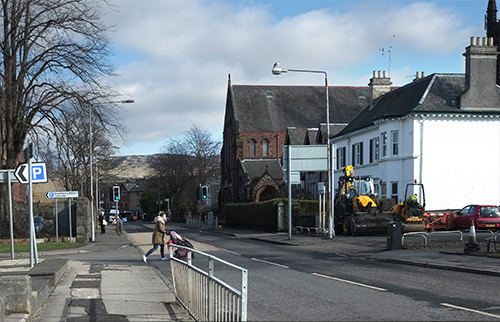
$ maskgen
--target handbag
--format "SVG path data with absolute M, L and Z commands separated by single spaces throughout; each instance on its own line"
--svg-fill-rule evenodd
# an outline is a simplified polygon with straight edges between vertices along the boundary
M 103 220 L 102 224 L 105 226 L 108 224 L 106 220 Z

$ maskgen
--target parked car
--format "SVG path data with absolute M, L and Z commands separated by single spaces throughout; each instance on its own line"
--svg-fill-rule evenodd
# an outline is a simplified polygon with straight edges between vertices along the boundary
M 492 205 L 468 205 L 455 214 L 454 220 L 456 228 L 461 229 L 469 229 L 471 225 L 471 220 L 473 220 L 474 224 L 477 229 L 488 229 L 495 230 L 500 229 L 500 210 L 498 206 Z
M 116 224 L 115 218 L 115 214 L 110 214 L 108 218 L 108 222 L 114 225 Z M 122 218 L 122 222 L 128 222 L 127 217 L 123 217 L 120 213 L 120 218 Z

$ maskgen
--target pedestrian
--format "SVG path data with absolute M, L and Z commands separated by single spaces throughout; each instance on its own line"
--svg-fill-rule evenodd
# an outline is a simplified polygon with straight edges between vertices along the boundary
M 99 223 L 101 228 L 101 232 L 103 235 L 106 231 L 106 228 L 107 222 L 105 218 L 104 212 L 102 210 L 99 216 Z
M 150 255 L 160 247 L 161 260 L 165 260 L 169 259 L 164 256 L 164 236 L 166 233 L 166 215 L 162 210 L 154 220 L 155 224 L 155 228 L 152 236 L 152 240 L 153 246 L 143 257 L 143 261 L 147 263 L 147 257 Z

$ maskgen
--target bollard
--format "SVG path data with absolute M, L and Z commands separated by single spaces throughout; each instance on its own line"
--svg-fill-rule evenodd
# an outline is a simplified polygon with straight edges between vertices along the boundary
M 391 221 L 387 223 L 387 249 L 390 250 L 397 249 L 401 249 L 402 239 L 402 223 L 399 221 Z
M 471 254 L 469 253 L 474 253 L 480 251 L 480 247 L 478 243 L 477 243 L 475 227 L 474 220 L 471 220 L 471 224 L 469 234 L 469 242 L 465 245 L 464 249 L 464 253 Z

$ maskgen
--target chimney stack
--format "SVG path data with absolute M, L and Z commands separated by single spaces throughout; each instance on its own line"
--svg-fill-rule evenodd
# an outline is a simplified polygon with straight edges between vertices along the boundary
M 420 79 L 425 77 L 425 72 L 423 71 L 421 72 L 417 71 L 416 74 L 416 76 L 414 80 L 412 81 L 416 81 Z
M 382 71 L 373 71 L 373 78 L 370 79 L 370 83 L 368 85 L 370 86 L 371 90 L 371 104 L 373 104 L 373 101 L 384 94 L 390 92 L 392 82 L 391 82 L 389 77 L 387 77 L 387 73 L 386 71 L 380 72 Z
M 497 47 L 493 45 L 493 38 L 479 37 L 471 37 L 471 44 L 466 49 L 464 54 L 466 62 L 465 79 L 465 90 L 460 99 L 460 108 L 463 110 L 500 110 L 500 90 L 496 85 Z

